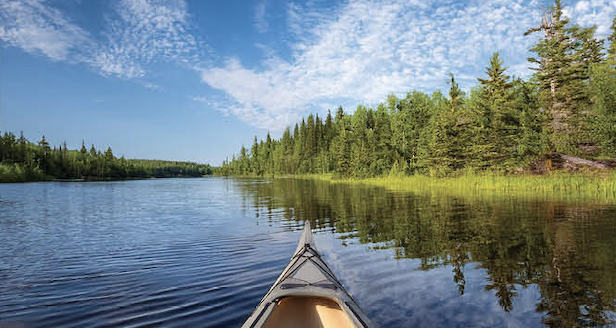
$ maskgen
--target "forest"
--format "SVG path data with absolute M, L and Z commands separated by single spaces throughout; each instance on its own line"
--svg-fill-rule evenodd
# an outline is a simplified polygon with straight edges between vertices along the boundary
M 80 150 L 69 150 L 65 141 L 61 147 L 51 147 L 44 136 L 37 144 L 30 142 L 21 133 L 19 139 L 12 132 L 6 132 L 0 138 L 0 182 L 13 182 L 40 181 L 58 179 L 111 180 L 135 178 L 198 177 L 205 175 L 211 175 L 213 171 L 211 165 L 188 162 L 129 159 L 115 157 L 110 146 L 103 154 L 92 145 L 88 150 L 83 142 Z
M 467 94 L 461 89 L 452 73 L 449 77 L 449 89 L 446 95 L 439 90 L 429 94 L 414 90 L 402 98 L 391 95 L 374 109 L 361 105 L 350 115 L 341 107 L 324 117 L 312 113 L 293 127 L 288 127 L 279 139 L 272 139 L 269 132 L 265 141 L 255 138 L 249 150 L 243 145 L 238 154 L 224 161 L 220 173 L 229 175 L 314 174 L 332 173 L 337 178 L 362 178 L 397 175 L 458 176 L 465 173 L 507 174 L 528 172 L 543 173 L 556 169 L 553 160 L 561 155 L 613 163 L 616 156 L 616 38 L 616 16 L 611 27 L 611 33 L 605 40 L 595 37 L 596 27 L 585 28 L 571 24 L 563 14 L 561 3 L 557 0 L 538 22 L 537 26 L 524 34 L 540 34 L 539 40 L 530 50 L 533 56 L 527 60 L 535 73 L 528 79 L 510 77 L 498 52 L 494 53 L 485 69 L 485 74 Z

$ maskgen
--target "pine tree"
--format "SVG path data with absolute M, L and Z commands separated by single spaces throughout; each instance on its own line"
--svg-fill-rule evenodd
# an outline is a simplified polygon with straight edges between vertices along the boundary
M 45 155 L 49 154 L 51 149 L 50 148 L 49 144 L 46 140 L 45 136 L 43 135 L 41 140 L 40 140 L 38 144 L 41 149 Z
M 293 170 L 292 174 L 298 173 L 298 169 L 300 165 L 302 153 L 302 137 L 299 128 L 298 124 L 296 123 L 294 127 L 293 138 L 293 151 L 292 160 L 291 165 L 292 163 Z
M 537 90 L 531 83 L 517 80 L 514 85 L 514 94 L 513 105 L 519 114 L 519 120 L 520 124 L 519 131 L 519 136 L 516 141 L 516 152 L 512 153 L 518 166 L 526 166 L 533 160 L 543 158 L 547 153 L 549 149 L 549 132 L 547 124 L 548 119 L 545 112 L 541 108 Z
M 458 84 L 455 79 L 454 75 L 451 73 L 449 73 L 451 87 L 449 91 L 449 105 L 451 112 L 455 112 L 462 108 L 464 101 L 463 96 L 464 98 L 464 92 L 459 88 Z
M 346 114 L 345 114 L 343 109 L 342 106 L 339 106 L 337 110 L 336 117 L 336 118 L 335 122 L 338 123 L 343 119 Z
M 591 70 L 590 88 L 593 106 L 592 110 L 591 129 L 593 142 L 600 147 L 600 154 L 604 156 L 613 158 L 616 157 L 616 41 L 616 16 L 612 25 L 612 33 L 606 38 L 611 42 L 608 51 L 608 55 L 604 63 L 599 65 L 594 65 Z
M 368 135 L 371 131 L 369 128 L 369 112 L 366 107 L 359 105 L 352 116 L 350 116 L 351 123 L 351 127 L 350 131 L 345 131 L 346 134 L 350 143 L 351 173 L 353 177 L 366 177 L 368 174 L 370 165 L 373 161 L 372 156 L 368 151 Z
M 306 123 L 304 119 L 301 120 L 299 131 L 299 137 L 296 141 L 296 145 L 295 154 L 297 158 L 298 166 L 298 173 L 309 173 L 308 166 L 306 159 L 308 155 L 307 152 L 307 142 L 308 136 L 307 134 Z
M 280 162 L 281 160 L 280 166 L 282 171 L 281 173 L 289 174 L 292 173 L 292 168 L 291 170 L 292 163 L 290 160 L 293 153 L 293 139 L 289 127 L 287 127 L 284 132 L 280 140 L 281 155 Z
M 248 164 L 249 159 L 247 153 L 246 147 L 243 144 L 240 151 L 239 163 L 238 172 L 241 175 L 245 175 L 249 173 L 248 171 L 248 167 L 249 163 Z
M 428 164 L 436 175 L 447 175 L 460 170 L 464 167 L 467 158 L 469 137 L 468 133 L 470 121 L 463 109 L 464 99 L 464 94 L 458 85 L 453 74 L 450 74 L 450 81 L 451 87 L 449 93 L 449 99 L 439 111 L 431 120 L 430 139 L 428 143 L 430 152 L 427 159 Z
M 115 157 L 114 156 L 111 147 L 108 147 L 106 151 L 105 152 L 105 160 L 109 162 L 113 161 Z
M 349 147 L 348 143 L 346 127 L 343 121 L 339 121 L 339 133 L 334 142 L 334 147 L 336 163 L 335 172 L 338 177 L 346 178 L 350 176 L 351 170 L 351 165 L 349 155 Z
M 321 119 L 318 114 L 316 114 L 315 123 L 315 154 L 319 154 L 320 152 L 323 148 L 324 139 L 323 134 L 323 124 Z
M 46 140 L 44 134 L 38 144 L 40 151 L 38 157 L 38 161 L 40 169 L 45 173 L 48 174 L 52 171 L 51 154 L 51 149 L 48 142 Z
M 269 151 L 268 147 L 267 149 L 267 144 L 262 139 L 259 144 L 258 158 L 259 166 L 258 164 L 259 170 L 257 173 L 258 175 L 262 176 L 267 173 L 270 173 L 268 165 Z
M 494 53 L 490 60 L 490 64 L 486 69 L 487 79 L 478 78 L 481 86 L 476 112 L 474 128 L 474 141 L 470 150 L 476 167 L 480 169 L 489 169 L 496 170 L 507 169 L 506 161 L 512 157 L 512 149 L 515 145 L 519 126 L 519 120 L 512 105 L 511 92 L 512 84 L 509 80 L 509 76 L 505 75 L 505 69 L 498 53 Z
M 551 125 L 554 134 L 552 138 L 554 151 L 570 151 L 577 152 L 577 139 L 584 137 L 584 118 L 590 106 L 588 92 L 586 87 L 589 76 L 589 66 L 602 58 L 600 52 L 602 43 L 594 39 L 594 28 L 567 27 L 569 19 L 563 16 L 561 1 L 555 0 L 555 4 L 544 16 L 540 26 L 527 31 L 525 35 L 537 32 L 544 31 L 544 37 L 530 50 L 536 53 L 537 57 L 527 59 L 532 63 L 537 65 L 535 77 L 539 82 L 539 88 L 541 92 L 541 100 L 544 107 L 550 109 Z
M 264 168 L 267 173 L 273 173 L 274 169 L 273 160 L 273 149 L 274 145 L 271 137 L 269 131 L 267 133 L 265 145 L 264 163 Z
M 250 169 L 253 174 L 260 174 L 259 152 L 259 145 L 257 139 L 255 135 L 253 142 L 253 144 L 251 148 L 251 167 Z
M 555 133 L 563 133 L 566 129 L 564 123 L 567 113 L 564 103 L 561 101 L 564 99 L 563 84 L 566 80 L 562 70 L 569 65 L 570 58 L 566 54 L 571 51 L 571 42 L 569 37 L 565 33 L 565 27 L 569 20 L 563 16 L 560 0 L 556 0 L 555 4 L 548 13 L 545 13 L 540 26 L 526 31 L 525 35 L 537 32 L 544 31 L 544 38 L 530 50 L 536 53 L 538 58 L 528 58 L 529 63 L 530 62 L 539 66 L 534 68 L 541 92 L 541 99 L 546 108 L 550 108 L 550 114 L 552 122 L 552 128 Z
M 391 124 L 390 117 L 384 107 L 385 106 L 379 105 L 375 115 L 375 126 L 374 130 L 375 138 L 374 150 L 373 151 L 376 159 L 377 173 L 382 174 L 388 172 L 392 166 L 394 161 L 394 157 L 391 144 L 392 140 Z
M 328 114 L 325 121 L 323 135 L 324 133 L 324 144 L 323 148 L 328 151 L 330 147 L 332 139 L 333 139 L 335 131 L 333 129 L 333 119 L 331 113 L 332 112 L 328 110 Z
M 616 66 L 616 14 L 611 25 L 612 32 L 607 38 L 607 39 L 610 43 L 610 44 L 607 51 L 608 56 L 607 60 L 611 66 Z
M 405 103 L 407 102 L 399 101 L 392 94 L 388 98 L 388 111 L 390 112 L 391 120 L 390 126 L 391 132 L 391 144 L 395 152 L 395 158 L 399 161 L 406 162 L 411 158 L 412 154 L 411 144 L 412 142 L 410 134 L 411 133 L 412 125 L 411 121 L 412 119 L 410 110 Z
M 16 159 L 17 162 L 25 163 L 28 166 L 32 165 L 29 163 L 27 147 L 28 142 L 24 136 L 22 131 L 20 131 L 20 136 L 18 140 L 17 139 L 18 149 Z
M 309 173 L 312 169 L 312 158 L 316 155 L 315 124 L 314 116 L 311 113 L 307 118 L 305 130 L 306 132 L 304 142 L 305 140 L 305 144 L 306 160 L 308 161 Z

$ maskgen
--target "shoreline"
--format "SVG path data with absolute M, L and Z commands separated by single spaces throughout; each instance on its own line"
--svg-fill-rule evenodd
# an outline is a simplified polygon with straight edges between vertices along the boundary
M 116 178 L 94 179 L 90 178 L 72 179 L 64 179 L 52 178 L 40 180 L 31 180 L 9 181 L 0 181 L 0 184 L 13 184 L 28 183 L 51 182 L 61 182 L 65 183 L 78 182 L 82 183 L 95 182 L 101 182 L 124 181 L 137 181 L 142 180 L 163 179 L 167 179 L 178 178 L 182 179 L 197 178 L 203 178 L 212 177 L 216 175 L 205 175 L 203 176 L 182 176 L 160 177 L 138 177 Z
M 285 175 L 263 176 L 267 178 L 283 178 L 306 179 L 321 181 L 337 184 L 361 185 L 382 187 L 394 192 L 438 193 L 464 197 L 476 195 L 487 196 L 509 196 L 563 198 L 574 200 L 596 200 L 616 202 L 616 171 L 609 171 L 601 174 L 556 172 L 542 175 L 463 175 L 456 177 L 432 177 L 420 175 L 406 176 L 385 176 L 361 179 L 335 179 L 332 173 L 321 174 Z

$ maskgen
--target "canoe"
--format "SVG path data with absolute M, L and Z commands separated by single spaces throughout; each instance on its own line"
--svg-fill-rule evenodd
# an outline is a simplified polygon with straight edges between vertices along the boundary
M 289 263 L 272 286 L 259 303 L 251 315 L 244 324 L 243 328 L 264 328 L 283 327 L 308 328 L 318 327 L 322 328 L 339 327 L 367 328 L 372 326 L 365 314 L 337 279 L 321 257 L 316 248 L 309 222 L 306 222 L 297 248 Z

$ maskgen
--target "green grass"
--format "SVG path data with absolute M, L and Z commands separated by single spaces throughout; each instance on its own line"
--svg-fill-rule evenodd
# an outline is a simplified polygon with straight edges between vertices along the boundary
M 581 173 L 561 173 L 558 172 L 546 175 L 463 175 L 458 177 L 438 178 L 419 175 L 411 176 L 390 176 L 362 179 L 335 179 L 331 174 L 319 175 L 303 175 L 295 177 L 314 179 L 336 183 L 360 184 L 384 187 L 393 191 L 398 191 L 422 193 L 426 192 L 435 193 L 444 193 L 461 196 L 482 194 L 487 195 L 503 195 L 577 199 L 590 200 L 588 199 L 616 201 L 616 172 L 611 172 L 599 174 Z

